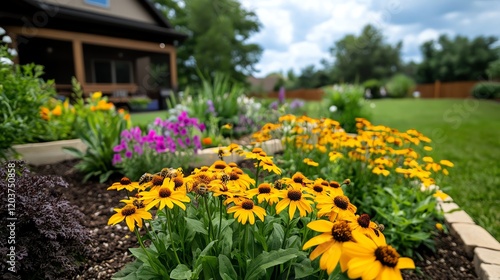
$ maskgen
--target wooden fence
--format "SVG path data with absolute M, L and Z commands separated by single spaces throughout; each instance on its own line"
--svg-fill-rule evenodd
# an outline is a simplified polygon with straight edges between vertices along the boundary
M 284 96 L 288 99 L 296 99 L 294 98 L 305 100 L 321 100 L 324 94 L 323 90 L 321 89 L 298 89 L 296 90 L 287 90 L 286 92 L 286 96 Z M 267 94 L 261 95 L 254 95 L 255 97 L 270 98 L 277 99 L 279 95 L 279 92 L 275 91 Z
M 415 90 L 420 92 L 420 98 L 465 98 L 471 97 L 471 91 L 474 86 L 479 81 L 470 81 L 448 82 L 444 82 L 436 81 L 435 83 L 427 84 L 418 84 Z
M 420 91 L 420 98 L 467 98 L 471 97 L 471 90 L 478 81 L 443 82 L 437 81 L 435 83 L 425 84 L 419 84 L 416 86 L 415 91 Z M 286 98 L 294 99 L 295 98 L 306 100 L 321 100 L 324 94 L 323 90 L 321 88 L 317 89 L 308 89 L 286 90 Z M 267 94 L 255 94 L 254 97 L 263 98 L 270 98 L 277 99 L 279 94 L 276 90 Z

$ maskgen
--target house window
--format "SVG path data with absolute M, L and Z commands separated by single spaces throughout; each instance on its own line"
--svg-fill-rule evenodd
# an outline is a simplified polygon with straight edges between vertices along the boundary
M 100 60 L 94 60 L 92 64 L 93 82 L 96 83 L 133 83 L 132 63 L 128 61 Z
M 85 0 L 85 3 L 88 4 L 101 7 L 109 8 L 110 5 L 109 0 Z

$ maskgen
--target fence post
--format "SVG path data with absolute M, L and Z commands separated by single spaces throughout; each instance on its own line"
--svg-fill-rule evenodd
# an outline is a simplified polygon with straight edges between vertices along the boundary
M 441 82 L 438 80 L 435 81 L 434 90 L 434 98 L 438 98 L 440 97 L 441 89 Z

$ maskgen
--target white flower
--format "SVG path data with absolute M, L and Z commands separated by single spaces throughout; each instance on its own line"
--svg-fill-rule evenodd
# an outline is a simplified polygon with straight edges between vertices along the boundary
M 14 64 L 13 61 L 8 58 L 4 57 L 0 57 L 0 64 L 14 65 L 12 64 Z
M 9 47 L 8 52 L 11 56 L 17 56 L 17 52 L 16 49 L 10 48 Z
M 6 33 L 5 29 L 4 29 L 0 27 L 0 35 L 2 35 Z
M 338 106 L 333 105 L 329 107 L 329 111 L 333 113 L 334 112 L 336 112 L 338 108 L 336 107 Z
M 374 103 L 370 103 L 370 107 L 373 108 L 377 107 L 376 106 L 376 104 Z
M 10 36 L 7 35 L 3 37 L 2 40 L 3 42 L 8 44 L 13 42 L 12 41 L 12 40 Z

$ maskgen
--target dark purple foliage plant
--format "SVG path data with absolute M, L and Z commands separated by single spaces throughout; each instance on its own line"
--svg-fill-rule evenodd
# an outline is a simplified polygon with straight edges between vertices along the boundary
M 86 257 L 90 256 L 88 230 L 80 223 L 83 214 L 66 200 L 62 199 L 58 189 L 67 187 L 67 183 L 59 176 L 44 176 L 31 173 L 23 161 L 9 161 L 1 163 L 0 170 L 0 196 L 2 203 L 0 210 L 0 252 L 2 275 L 23 279 L 70 279 L 75 277 L 79 271 Z

